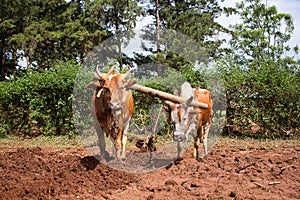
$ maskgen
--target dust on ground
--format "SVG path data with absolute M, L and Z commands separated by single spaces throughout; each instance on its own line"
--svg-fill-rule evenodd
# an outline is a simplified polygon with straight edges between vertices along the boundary
M 300 166 L 299 157 L 300 151 L 299 140 L 289 141 L 269 141 L 265 142 L 253 140 L 238 140 L 222 138 L 207 156 L 199 161 L 192 158 L 192 148 L 185 152 L 181 161 L 173 163 L 166 167 L 147 173 L 128 173 L 116 170 L 106 166 L 88 154 L 87 150 L 82 148 L 45 148 L 37 147 L 25 148 L 0 148 L 0 199 L 300 199 Z

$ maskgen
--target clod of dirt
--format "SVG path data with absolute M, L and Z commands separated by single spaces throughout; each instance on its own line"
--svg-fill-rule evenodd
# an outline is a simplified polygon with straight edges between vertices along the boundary
M 229 195 L 229 197 L 233 197 L 232 198 L 236 197 L 236 193 L 232 191 L 231 191 Z
M 170 185 L 175 186 L 173 185 L 178 185 L 178 183 L 174 180 L 167 180 L 165 183 L 165 185 Z

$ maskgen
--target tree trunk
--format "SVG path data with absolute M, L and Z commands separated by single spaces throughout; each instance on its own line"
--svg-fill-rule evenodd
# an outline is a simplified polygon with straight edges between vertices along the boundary
M 5 63 L 4 58 L 4 49 L 5 43 L 4 45 L 4 40 L 1 40 L 0 57 L 0 82 L 5 80 L 5 66 L 4 61 Z
M 155 12 L 156 24 L 156 41 L 157 49 L 157 53 L 158 55 L 161 51 L 160 46 L 160 24 L 159 7 L 159 0 L 155 0 L 155 4 L 156 8 Z M 162 67 L 161 62 L 159 59 L 157 62 L 157 70 L 158 76 L 162 76 Z
M 226 109 L 226 123 L 223 129 L 223 134 L 226 135 L 233 135 L 233 130 L 234 126 L 233 122 L 234 118 L 234 110 L 232 109 L 231 102 L 232 98 L 231 94 L 232 96 L 232 91 L 226 91 L 226 100 L 227 104 Z
M 157 52 L 158 54 L 161 50 L 160 49 L 160 35 L 159 33 L 160 29 L 159 25 L 160 25 L 159 8 L 159 1 L 157 0 L 155 1 L 156 11 L 156 15 L 155 13 L 156 21 L 156 36 L 157 48 Z

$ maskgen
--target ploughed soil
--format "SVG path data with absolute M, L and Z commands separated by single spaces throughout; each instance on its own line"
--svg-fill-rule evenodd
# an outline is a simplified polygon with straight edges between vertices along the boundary
M 163 168 L 148 173 L 130 173 L 116 170 L 106 166 L 88 154 L 87 149 L 69 148 L 43 148 L 39 147 L 29 148 L 0 148 L 0 199 L 132 199 L 300 199 L 300 151 L 299 140 L 285 141 L 269 141 L 265 142 L 253 140 L 237 140 L 222 138 L 213 148 L 209 155 L 198 161 L 192 158 L 192 148 L 185 152 L 181 161 L 173 163 Z

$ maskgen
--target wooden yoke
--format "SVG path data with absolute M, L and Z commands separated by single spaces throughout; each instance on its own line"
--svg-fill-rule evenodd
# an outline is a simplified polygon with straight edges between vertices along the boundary
M 147 94 L 151 96 L 160 98 L 162 99 L 171 101 L 175 103 L 182 103 L 186 101 L 187 99 L 177 96 L 161 91 L 141 85 L 135 84 L 127 87 L 130 89 L 135 90 L 142 93 Z M 208 105 L 207 104 L 195 101 L 192 101 L 189 105 L 200 108 L 207 109 L 208 107 Z

